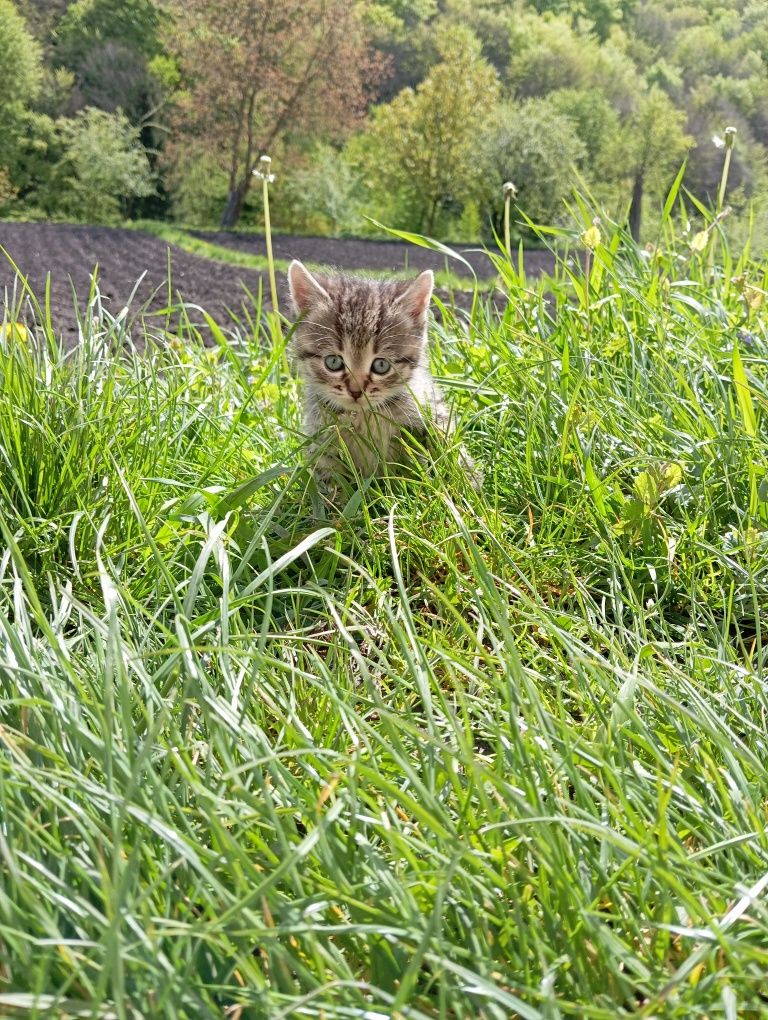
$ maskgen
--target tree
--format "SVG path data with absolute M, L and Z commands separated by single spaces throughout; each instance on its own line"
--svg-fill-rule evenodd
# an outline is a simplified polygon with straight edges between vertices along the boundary
M 619 129 L 619 116 L 615 109 L 602 94 L 593 90 L 574 90 L 568 89 L 552 92 L 547 98 L 556 112 L 565 116 L 570 120 L 586 151 L 584 160 L 576 163 L 593 180 L 611 179 L 611 169 L 606 160 L 606 154 Z
M 441 41 L 441 60 L 415 89 L 404 89 L 391 103 L 376 109 L 364 149 L 369 172 L 376 175 L 377 186 L 401 192 L 419 229 L 433 233 L 441 210 L 447 203 L 468 201 L 479 192 L 476 137 L 484 123 L 494 116 L 499 97 L 499 87 L 495 70 L 482 58 L 480 43 L 469 31 L 456 29 L 451 36 Z
M 642 88 L 642 78 L 636 66 L 619 45 L 611 40 L 603 44 L 591 35 L 580 32 L 565 17 L 545 18 L 529 14 L 515 19 L 512 35 L 512 52 L 508 74 L 510 84 L 517 96 L 524 98 L 546 95 L 553 91 L 565 89 L 592 90 L 600 94 L 619 110 L 629 108 L 633 96 Z
M 3 55 L 0 65 L 0 117 L 13 117 L 35 100 L 39 91 L 42 78 L 42 61 L 41 48 L 28 30 L 24 20 L 10 0 L 0 0 L 0 45 Z
M 540 14 L 546 13 L 567 14 L 575 28 L 579 22 L 585 23 L 602 43 L 607 39 L 613 26 L 621 22 L 636 5 L 636 0 L 574 0 L 532 0 L 531 6 Z
M 57 58 L 61 63 L 74 68 L 92 51 L 108 41 L 116 42 L 150 59 L 161 51 L 160 32 L 163 20 L 157 4 L 152 0 L 74 0 L 68 7 L 56 29 Z
M 229 197 L 220 223 L 224 229 L 236 225 L 250 188 L 258 157 L 287 138 L 309 131 L 317 138 L 342 138 L 365 109 L 365 83 L 375 80 L 375 66 L 368 52 L 358 6 L 343 0 L 226 0 L 168 0 L 185 30 L 175 32 L 172 40 L 186 86 L 177 99 L 174 123 L 177 133 L 175 149 L 190 147 L 218 153 L 229 177 Z
M 74 74 L 76 86 L 70 109 L 92 106 L 113 113 L 120 109 L 135 123 L 141 123 L 157 105 L 161 90 L 152 71 L 152 61 L 160 56 L 162 49 L 160 32 L 164 19 L 153 0 L 76 0 L 66 11 L 56 29 L 54 58 L 58 65 L 66 67 Z
M 764 186 L 765 148 L 768 143 L 768 6 L 756 0 L 745 4 L 737 0 L 718 0 L 717 4 L 673 5 L 664 0 L 643 0 L 632 20 L 632 33 L 627 35 L 628 52 L 643 70 L 647 82 L 661 87 L 676 107 L 687 114 L 686 131 L 695 138 L 696 152 L 686 171 L 686 184 L 701 200 L 711 200 L 718 190 L 723 156 L 712 144 L 713 135 L 720 135 L 728 124 L 737 126 L 739 134 L 730 168 L 729 193 L 749 196 Z
M 29 131 L 30 108 L 39 94 L 43 71 L 41 48 L 28 30 L 24 20 L 9 0 L 0 0 L 0 45 L 3 55 L 0 65 L 0 135 L 3 139 L 0 154 L 0 173 L 3 183 L 4 204 L 15 197 L 24 184 L 23 154 Z
M 48 51 L 52 42 L 52 34 L 54 26 L 61 18 L 65 12 L 70 0 L 16 0 L 15 6 L 24 18 L 28 28 L 35 38 Z
M 640 236 L 643 197 L 647 188 L 657 192 L 663 189 L 678 168 L 693 140 L 685 131 L 686 115 L 676 107 L 660 88 L 654 87 L 640 97 L 634 110 L 616 139 L 616 165 L 625 167 L 631 182 L 632 192 L 628 217 L 629 230 L 635 240 L 639 240 Z
M 502 188 L 505 181 L 512 181 L 517 189 L 516 204 L 536 223 L 551 223 L 557 219 L 565 196 L 573 185 L 573 167 L 584 159 L 586 151 L 570 118 L 559 112 L 556 105 L 549 99 L 538 98 L 503 106 L 482 139 L 484 155 L 482 176 L 485 183 L 485 207 L 500 235 L 503 205 Z

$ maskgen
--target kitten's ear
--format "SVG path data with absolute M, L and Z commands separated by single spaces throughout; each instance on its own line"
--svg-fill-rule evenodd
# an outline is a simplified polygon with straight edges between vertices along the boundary
M 299 260 L 292 260 L 288 270 L 288 277 L 290 292 L 296 311 L 299 315 L 306 314 L 318 301 L 330 299 L 328 293 Z
M 408 314 L 416 323 L 420 323 L 426 316 L 432 294 L 434 283 L 434 276 L 432 270 L 426 270 L 419 275 L 401 296 L 397 299 L 397 303 L 401 305 Z

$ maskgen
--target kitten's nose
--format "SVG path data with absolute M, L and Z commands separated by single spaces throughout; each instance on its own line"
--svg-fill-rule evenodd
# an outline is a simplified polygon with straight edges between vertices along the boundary
M 356 387 L 349 386 L 348 391 L 351 397 L 355 400 L 359 399 L 362 394 L 362 390 Z

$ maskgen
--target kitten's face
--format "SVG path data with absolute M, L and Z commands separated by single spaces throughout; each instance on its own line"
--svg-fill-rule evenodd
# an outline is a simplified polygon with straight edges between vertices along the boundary
M 314 277 L 300 262 L 294 261 L 289 268 L 289 283 L 296 312 L 302 316 L 295 334 L 294 353 L 300 374 L 319 399 L 340 412 L 360 407 L 380 407 L 408 390 L 412 374 L 423 366 L 425 355 L 427 312 L 433 283 L 432 272 L 423 273 L 413 282 L 378 282 L 342 277 Z

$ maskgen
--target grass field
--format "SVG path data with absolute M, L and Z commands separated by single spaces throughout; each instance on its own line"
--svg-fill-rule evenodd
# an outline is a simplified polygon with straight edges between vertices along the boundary
M 0 672 L 0 1015 L 30 1018 L 441 1018 L 743 1018 L 768 1016 L 768 657 L 768 344 L 765 265 L 729 255 L 718 232 L 674 237 L 669 216 L 657 248 L 642 253 L 605 225 L 584 237 L 594 250 L 586 269 L 561 261 L 555 278 L 535 287 L 499 259 L 500 285 L 510 297 L 504 312 L 478 301 L 470 315 L 445 309 L 433 332 L 434 368 L 455 404 L 460 436 L 486 472 L 482 493 L 468 487 L 451 448 L 420 476 L 353 485 L 326 504 L 303 466 L 296 388 L 257 308 L 251 325 L 215 330 L 219 345 L 207 350 L 188 323 L 172 335 L 153 318 L 146 355 L 92 296 L 77 349 L 64 355 L 43 307 L 37 339 L 7 311 L 0 349 Z

